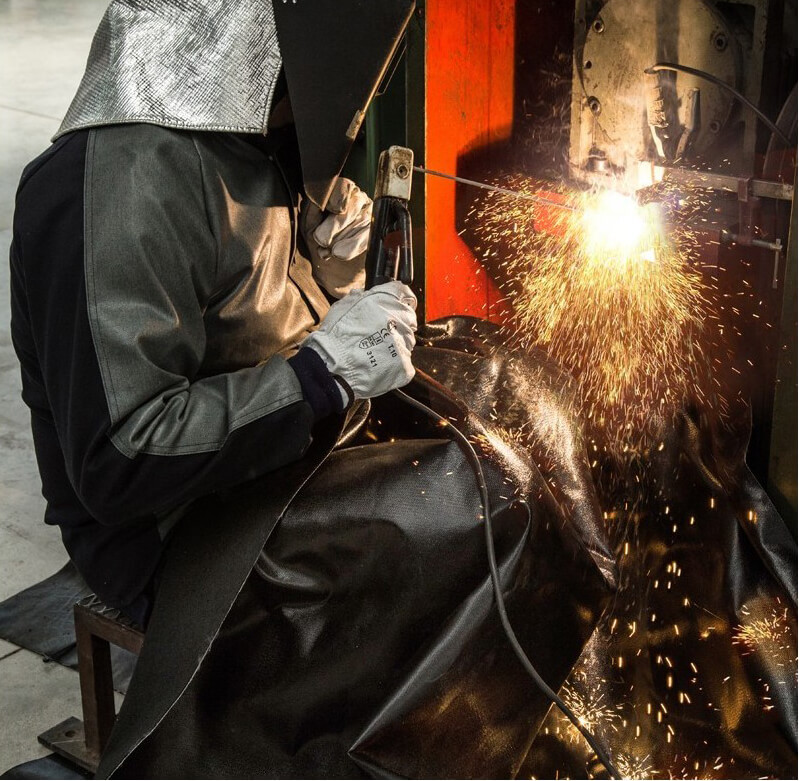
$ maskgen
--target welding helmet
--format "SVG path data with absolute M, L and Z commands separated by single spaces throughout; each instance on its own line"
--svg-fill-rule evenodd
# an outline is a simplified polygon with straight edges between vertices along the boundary
M 415 4 L 414 0 L 273 0 L 275 22 L 298 139 L 306 194 L 314 203 L 323 208 L 351 149 L 370 101 L 378 87 L 401 40 Z
M 94 37 L 83 80 L 54 139 L 72 130 L 105 125 L 140 122 L 181 129 L 265 134 L 280 73 L 284 68 L 298 137 L 307 197 L 323 208 L 347 157 L 367 107 L 401 39 L 414 6 L 414 0 L 126 0 L 112 0 Z

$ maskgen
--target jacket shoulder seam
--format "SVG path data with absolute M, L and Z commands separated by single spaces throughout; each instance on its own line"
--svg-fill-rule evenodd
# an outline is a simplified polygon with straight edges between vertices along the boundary
M 113 377 L 107 353 L 103 342 L 102 331 L 99 325 L 99 315 L 96 296 L 96 282 L 94 268 L 93 243 L 93 167 L 96 136 L 96 131 L 90 130 L 87 137 L 86 160 L 84 174 L 84 273 L 86 285 L 87 310 L 92 339 L 101 369 L 101 377 L 105 397 L 114 421 L 119 420 L 119 408 L 113 382 Z
M 215 233 L 209 210 L 207 188 L 207 181 L 204 163 L 197 141 L 196 134 L 191 132 L 191 138 L 194 150 L 197 157 L 203 201 L 206 219 L 209 231 L 214 238 L 217 248 L 215 257 L 214 280 L 215 289 L 219 278 L 220 255 L 218 245 L 218 237 Z

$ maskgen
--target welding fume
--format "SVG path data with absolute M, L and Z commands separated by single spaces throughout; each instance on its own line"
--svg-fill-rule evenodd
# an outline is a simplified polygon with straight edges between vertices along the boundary
M 796 0 L 491 0 L 255 2 L 112 0 L 96 33 L 83 79 L 53 143 L 21 176 L 11 254 L 13 330 L 47 509 L 44 520 L 59 527 L 72 564 L 34 592 L 90 594 L 91 610 L 143 639 L 132 677 L 116 676 L 126 693 L 119 713 L 84 702 L 84 721 L 57 724 L 39 739 L 65 760 L 101 777 L 787 778 L 797 764 L 796 467 Z M 71 610 L 49 618 L 23 594 L 0 611 L 0 637 L 41 650 L 74 633 Z M 83 684 L 94 652 L 83 642 L 76 650 Z

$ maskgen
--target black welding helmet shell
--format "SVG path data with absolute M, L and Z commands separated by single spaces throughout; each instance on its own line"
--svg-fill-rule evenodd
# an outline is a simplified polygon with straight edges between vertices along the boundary
M 298 139 L 306 196 L 321 208 L 325 207 L 333 186 L 348 156 L 369 104 L 379 85 L 400 42 L 415 6 L 415 0 L 273 0 L 275 23 Z

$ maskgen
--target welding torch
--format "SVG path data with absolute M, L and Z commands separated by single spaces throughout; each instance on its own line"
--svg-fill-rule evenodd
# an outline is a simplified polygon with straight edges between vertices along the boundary
M 378 164 L 377 177 L 373 202 L 373 218 L 366 258 L 366 289 L 395 279 L 410 285 L 413 278 L 412 238 L 410 213 L 408 207 L 411 195 L 412 172 L 438 177 L 475 187 L 512 196 L 542 205 L 574 211 L 575 207 L 539 196 L 516 191 L 414 165 L 414 155 L 411 149 L 398 146 L 393 146 L 381 153 Z
M 373 205 L 371 229 L 366 258 L 366 289 L 394 280 L 410 285 L 413 279 L 413 267 L 411 221 L 408 205 L 410 199 L 413 164 L 413 150 L 403 147 L 393 146 L 381 153 L 379 160 Z

